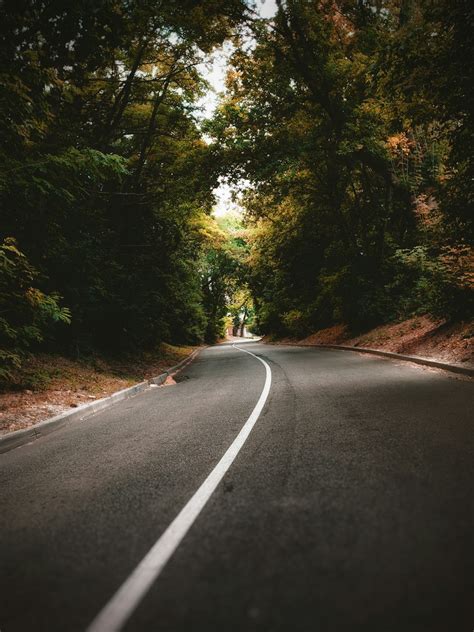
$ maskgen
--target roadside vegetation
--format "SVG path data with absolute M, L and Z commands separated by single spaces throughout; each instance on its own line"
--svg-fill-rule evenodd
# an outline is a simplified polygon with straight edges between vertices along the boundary
M 425 315 L 446 324 L 471 321 L 473 305 L 473 171 L 474 113 L 472 73 L 474 10 L 468 0 L 330 0 L 277 0 L 276 16 L 262 20 L 249 0 L 99 1 L 79 0 L 69 7 L 51 1 L 3 2 L 0 35 L 1 88 L 0 113 L 0 389 L 9 390 L 43 382 L 35 357 L 62 357 L 78 363 L 101 357 L 105 363 L 163 353 L 163 344 L 191 346 L 219 340 L 228 326 L 238 333 L 250 325 L 256 333 L 301 339 L 316 331 L 341 325 L 353 336 L 384 324 Z M 225 93 L 212 120 L 202 119 L 199 100 L 209 88 L 202 63 L 226 40 L 233 44 Z M 240 190 L 244 216 L 212 217 L 213 190 L 223 178 Z
M 319 329 L 343 323 L 354 334 L 385 323 L 424 314 L 452 322 L 472 319 L 474 276 L 472 241 L 474 212 L 472 147 L 474 138 L 473 67 L 465 62 L 474 56 L 472 32 L 474 9 L 468 1 L 427 0 L 311 2 L 277 0 L 278 11 L 274 21 L 255 20 L 234 53 L 228 78 L 228 94 L 212 124 L 217 148 L 226 147 L 227 172 L 237 181 L 243 178 L 251 183 L 243 200 L 250 234 L 249 277 L 259 332 L 301 338 Z
M 0 383 L 7 389 L 22 383 L 19 374 L 39 351 L 60 354 L 79 360 L 93 356 L 116 357 L 148 350 L 159 351 L 163 342 L 184 345 L 216 340 L 223 333 L 227 282 L 233 264 L 225 235 L 210 215 L 214 200 L 212 193 L 220 174 L 218 152 L 205 141 L 199 122 L 199 99 L 208 88 L 199 65 L 213 49 L 229 37 L 241 19 L 245 5 L 239 0 L 223 2 L 184 0 L 163 3 L 114 0 L 92 3 L 82 0 L 69 4 L 36 1 L 14 2 L 2 2 L 0 45 L 2 97 L 0 103 L 1 148 L 0 160 Z
M 159 375 L 188 356 L 197 347 L 187 346 L 174 346 L 163 343 L 153 351 L 138 351 L 122 354 L 118 357 L 99 355 L 90 355 L 79 360 L 57 354 L 39 352 L 24 357 L 21 369 L 13 373 L 9 383 L 10 388 L 0 391 L 0 435 L 28 427 L 47 418 L 89 402 L 108 396 L 117 391 Z

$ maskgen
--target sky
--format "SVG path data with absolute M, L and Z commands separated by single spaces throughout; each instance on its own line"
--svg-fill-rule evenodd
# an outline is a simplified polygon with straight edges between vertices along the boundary
M 210 118 L 213 114 L 219 101 L 219 93 L 225 92 L 225 79 L 229 57 L 231 56 L 233 48 L 231 42 L 226 42 L 223 46 L 216 50 L 211 56 L 208 62 L 200 66 L 200 71 L 211 86 L 211 90 L 200 100 L 199 105 L 202 110 L 201 116 L 204 118 Z M 217 201 L 213 211 L 215 216 L 220 216 L 224 215 L 228 212 L 240 212 L 240 206 L 232 200 L 233 189 L 226 182 L 221 182 L 218 188 L 213 191 Z M 275 0 L 256 0 L 256 9 L 261 17 L 267 18 L 275 16 L 277 8 Z

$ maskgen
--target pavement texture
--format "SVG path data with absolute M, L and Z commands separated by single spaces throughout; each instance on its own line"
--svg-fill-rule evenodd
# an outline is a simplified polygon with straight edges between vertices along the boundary
M 273 382 L 267 405 L 247 441 L 222 482 L 159 577 L 125 626 L 125 631 L 315 631 L 364 630 L 388 632 L 471 631 L 474 627 L 474 456 L 473 381 L 381 358 L 335 350 L 266 345 L 252 342 L 244 345 L 271 365 Z M 266 370 L 255 358 L 226 344 L 206 349 L 179 375 L 175 386 L 158 387 L 0 456 L 1 632 L 84 630 L 149 550 L 219 460 L 243 426 L 261 394 Z

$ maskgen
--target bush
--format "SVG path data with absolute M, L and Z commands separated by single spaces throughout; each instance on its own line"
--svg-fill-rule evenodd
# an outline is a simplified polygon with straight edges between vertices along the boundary
M 71 315 L 68 308 L 60 306 L 59 302 L 61 297 L 57 294 L 46 294 L 32 285 L 38 279 L 38 273 L 25 256 L 18 248 L 14 238 L 6 238 L 0 246 L 0 383 L 10 381 L 13 371 L 20 368 L 22 357 L 32 346 L 43 341 L 46 331 L 52 323 L 70 323 Z
M 293 337 L 298 338 L 302 338 L 310 332 L 310 329 L 307 317 L 301 310 L 293 309 L 283 314 L 282 320 L 289 334 Z
M 469 317 L 473 314 L 473 287 L 474 283 L 472 271 L 472 252 L 468 247 L 444 248 L 437 252 L 431 252 L 426 246 L 418 246 L 410 250 L 398 250 L 395 255 L 397 259 L 409 269 L 415 271 L 417 279 L 414 289 L 417 311 L 421 313 L 429 312 L 437 317 L 446 317 L 453 320 Z

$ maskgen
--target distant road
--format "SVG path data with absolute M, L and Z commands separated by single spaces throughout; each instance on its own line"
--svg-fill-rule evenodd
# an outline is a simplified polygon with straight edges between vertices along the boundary
M 81 422 L 75 422 L 28 445 L 0 456 L 1 632 L 58 632 L 123 629 L 127 631 L 310 632 L 366 631 L 389 632 L 470 632 L 474 627 L 474 383 L 441 372 L 351 352 L 240 342 L 238 350 L 228 343 L 207 349 L 177 377 L 177 385 L 155 388 Z

